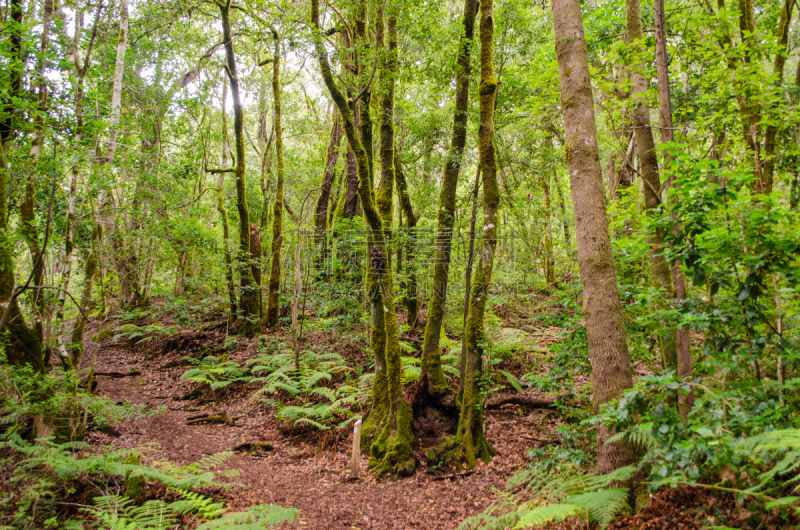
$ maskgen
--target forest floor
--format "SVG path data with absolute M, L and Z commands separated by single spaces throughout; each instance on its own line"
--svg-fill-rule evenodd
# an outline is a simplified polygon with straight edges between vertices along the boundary
M 187 464 L 213 454 L 231 450 L 245 442 L 269 443 L 271 451 L 239 452 L 225 463 L 222 469 L 238 469 L 242 473 L 233 480 L 241 484 L 224 493 L 232 509 L 267 503 L 296 508 L 300 514 L 293 527 L 317 529 L 455 529 L 464 519 L 501 500 L 507 479 L 528 462 L 527 451 L 543 445 L 560 443 L 557 427 L 564 421 L 558 411 L 545 409 L 527 410 L 518 405 L 507 405 L 486 412 L 486 435 L 497 454 L 488 465 L 480 464 L 474 472 L 458 474 L 446 473 L 425 467 L 426 444 L 418 442 L 415 449 L 419 467 L 412 477 L 399 480 L 378 480 L 366 469 L 367 457 L 362 455 L 361 479 L 349 480 L 352 425 L 315 434 L 287 432 L 286 421 L 276 420 L 274 407 L 251 399 L 254 388 L 235 384 L 214 392 L 179 378 L 190 367 L 181 361 L 201 348 L 221 345 L 227 338 L 226 326 L 212 321 L 179 331 L 176 335 L 136 346 L 109 338 L 100 343 L 95 366 L 99 375 L 98 393 L 120 402 L 145 403 L 164 412 L 145 418 L 127 421 L 111 429 L 90 433 L 86 440 L 96 448 L 144 448 L 147 461 L 168 459 L 179 464 Z M 657 512 L 614 524 L 616 528 L 701 528 L 695 513 L 687 515 L 681 507 L 697 506 L 701 497 L 692 492 L 659 499 Z M 342 334 L 317 332 L 306 333 L 305 343 L 333 350 L 352 361 L 365 347 Z M 240 340 L 228 353 L 228 359 L 242 363 L 257 356 L 257 341 Z M 190 420 L 204 414 L 227 414 L 227 422 L 204 424 Z M 516 365 L 516 374 L 519 378 L 531 367 Z M 93 356 L 92 345 L 84 358 L 88 364 Z M 541 336 L 553 340 L 555 329 Z M 170 325 L 169 316 L 160 319 Z M 514 365 L 503 368 L 514 372 Z

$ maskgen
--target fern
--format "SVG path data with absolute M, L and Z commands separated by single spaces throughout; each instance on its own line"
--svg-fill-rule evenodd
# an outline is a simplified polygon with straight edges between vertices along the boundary
M 198 526 L 197 530 L 219 530 L 224 529 L 247 530 L 262 530 L 265 528 L 271 528 L 281 523 L 286 522 L 292 523 L 299 513 L 296 509 L 290 508 L 285 508 L 275 505 L 260 505 L 243 512 L 232 513 L 213 521 L 207 522 Z
M 214 356 L 208 356 L 199 361 L 190 357 L 184 358 L 197 366 L 187 371 L 181 375 L 180 380 L 189 380 L 195 383 L 207 384 L 213 391 L 227 386 L 234 383 L 242 382 L 246 383 L 252 381 L 253 377 L 235 361 L 221 360 Z
M 533 526 L 537 526 L 552 522 L 559 522 L 571 517 L 582 514 L 582 507 L 571 504 L 552 504 L 529 510 L 524 510 L 518 513 L 519 520 L 513 528 L 527 528 Z
M 491 506 L 477 519 L 473 519 L 473 523 L 480 522 L 481 526 L 464 526 L 463 529 L 500 530 L 513 525 L 513 528 L 523 528 L 561 521 L 570 517 L 578 516 L 588 522 L 594 521 L 602 528 L 606 527 L 625 505 L 629 491 L 625 488 L 609 486 L 630 480 L 637 468 L 631 466 L 624 467 L 604 475 L 597 475 L 593 473 L 581 474 L 573 467 L 567 466 L 556 472 L 551 472 L 543 467 L 533 467 L 519 472 L 509 480 L 507 487 L 511 490 L 522 487 L 522 491 L 515 496 L 511 496 L 498 505 Z

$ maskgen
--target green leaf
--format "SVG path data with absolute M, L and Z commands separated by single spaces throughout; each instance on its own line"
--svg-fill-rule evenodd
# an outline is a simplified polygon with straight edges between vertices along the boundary
M 517 392 L 522 392 L 522 387 L 521 383 L 518 378 L 514 375 L 504 370 L 500 370 L 500 373 L 504 376 Z

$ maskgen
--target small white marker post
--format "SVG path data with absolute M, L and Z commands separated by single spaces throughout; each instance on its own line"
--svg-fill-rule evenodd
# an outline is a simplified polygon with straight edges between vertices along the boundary
M 351 479 L 358 479 L 360 470 L 360 437 L 362 420 L 358 419 L 354 425 L 354 434 L 352 450 L 351 465 Z

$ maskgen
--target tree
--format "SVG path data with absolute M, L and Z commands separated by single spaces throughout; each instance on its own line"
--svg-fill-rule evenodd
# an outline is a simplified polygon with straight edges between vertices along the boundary
M 411 430 L 411 408 L 402 400 L 400 349 L 394 299 L 392 268 L 387 266 L 388 249 L 380 214 L 374 203 L 371 174 L 372 168 L 362 138 L 358 137 L 352 114 L 345 95 L 335 82 L 322 38 L 319 16 L 319 0 L 311 0 L 311 22 L 316 57 L 326 86 L 343 120 L 343 126 L 348 142 L 356 157 L 358 176 L 358 192 L 363 208 L 373 247 L 369 266 L 376 275 L 384 306 L 383 331 L 386 340 L 382 359 L 380 351 L 375 351 L 376 373 L 373 386 L 372 408 L 362 427 L 362 446 L 371 453 L 370 464 L 379 474 L 388 473 L 403 475 L 412 473 L 415 466 L 411 445 L 413 437 Z
M 280 286 L 281 266 L 281 250 L 283 238 L 282 233 L 284 193 L 284 167 L 281 110 L 281 97 L 280 74 L 281 63 L 280 52 L 280 40 L 277 32 L 273 29 L 273 37 L 275 42 L 273 59 L 273 78 L 272 82 L 274 111 L 273 120 L 273 125 L 275 137 L 276 165 L 276 188 L 273 209 L 273 225 L 271 251 L 271 264 L 269 284 L 267 315 L 267 324 L 271 327 L 277 326 L 279 314 L 279 296 L 278 291 Z
M 239 217 L 239 250 L 241 255 L 246 258 L 250 256 L 250 222 L 246 195 L 245 176 L 245 145 L 243 129 L 244 119 L 230 21 L 230 12 L 231 0 L 222 1 L 216 0 L 221 13 L 224 45 L 226 51 L 227 65 L 226 72 L 229 80 L 234 106 L 234 134 L 236 150 L 236 156 L 234 172 L 237 196 L 236 200 Z M 243 314 L 243 321 L 241 331 L 245 336 L 252 336 L 261 330 L 259 299 L 259 293 L 248 262 L 240 268 L 240 308 Z M 276 124 L 276 133 L 279 129 L 279 124 Z
M 660 216 L 662 202 L 661 183 L 656 148 L 650 120 L 650 110 L 646 100 L 648 85 L 647 78 L 641 73 L 639 64 L 633 64 L 630 71 L 632 104 L 631 119 L 639 162 L 639 167 L 643 183 L 645 210 L 649 216 Z M 659 289 L 665 298 L 672 299 L 673 293 L 671 273 L 669 264 L 658 249 L 663 248 L 663 237 L 655 230 L 650 236 L 649 258 L 654 287 Z M 628 43 L 635 46 L 641 44 L 643 39 L 643 29 L 640 0 L 626 0 L 626 26 Z M 665 329 L 660 337 L 662 358 L 665 367 L 674 369 L 677 365 L 677 351 L 675 339 L 675 330 Z
M 553 0 L 553 22 L 556 54 L 559 66 L 561 95 L 565 133 L 565 153 L 569 170 L 575 220 L 578 261 L 583 291 L 583 311 L 588 337 L 594 409 L 599 410 L 600 405 L 621 396 L 623 391 L 633 385 L 623 314 L 615 273 L 615 265 L 611 247 L 600 166 L 587 48 L 579 0 Z M 597 428 L 598 469 L 602 474 L 631 463 L 634 456 L 633 448 L 626 442 L 605 443 L 609 436 L 606 428 L 602 425 Z
M 495 452 L 485 438 L 483 419 L 483 394 L 480 383 L 483 372 L 483 359 L 486 336 L 484 325 L 484 315 L 491 283 L 497 240 L 498 211 L 500 198 L 497 176 L 497 167 L 495 141 L 495 95 L 498 88 L 494 70 L 494 0 L 483 0 L 480 4 L 480 67 L 479 104 L 480 108 L 479 127 L 479 143 L 483 190 L 483 207 L 482 246 L 470 294 L 470 301 L 465 332 L 466 360 L 458 426 L 455 436 L 445 437 L 429 455 L 429 460 L 436 460 L 461 467 L 462 463 L 469 469 L 475 468 L 478 459 L 488 463 Z
M 456 192 L 467 136 L 471 50 L 473 43 L 475 18 L 478 4 L 477 0 L 465 0 L 462 18 L 463 33 L 458 50 L 455 78 L 456 82 L 455 107 L 450 147 L 444 169 L 437 213 L 436 253 L 432 283 L 432 294 L 428 307 L 422 351 L 421 370 L 429 378 L 432 388 L 440 392 L 448 387 L 441 366 L 440 351 L 440 338 L 445 309 L 455 211 Z

